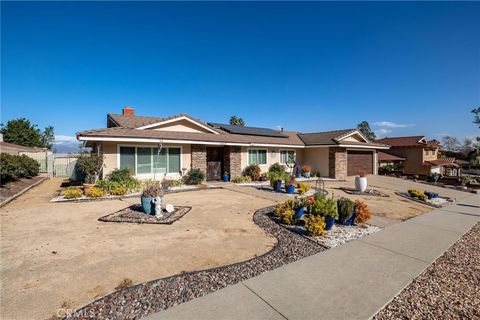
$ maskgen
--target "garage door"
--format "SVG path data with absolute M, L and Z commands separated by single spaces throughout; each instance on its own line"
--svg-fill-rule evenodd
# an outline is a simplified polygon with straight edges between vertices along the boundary
M 347 175 L 349 176 L 358 175 L 360 171 L 364 171 L 369 174 L 373 174 L 373 153 L 366 151 L 347 151 Z

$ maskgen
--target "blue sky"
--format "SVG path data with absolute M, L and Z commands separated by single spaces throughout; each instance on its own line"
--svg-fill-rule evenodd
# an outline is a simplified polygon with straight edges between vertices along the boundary
M 224 122 L 233 114 L 241 116 L 252 126 L 282 127 L 307 132 L 349 128 L 366 119 L 381 136 L 420 134 L 439 139 L 443 133 L 462 138 L 479 134 L 469 111 L 480 103 L 480 3 L 382 2 L 357 3 L 337 2 L 271 3 L 204 3 L 54 2 L 50 3 L 2 2 L 1 24 L 1 121 L 25 116 L 41 127 L 52 124 L 60 140 L 70 141 L 75 132 L 105 126 L 107 112 L 119 113 L 124 105 L 134 106 L 137 114 L 161 116 L 185 112 L 207 121 Z

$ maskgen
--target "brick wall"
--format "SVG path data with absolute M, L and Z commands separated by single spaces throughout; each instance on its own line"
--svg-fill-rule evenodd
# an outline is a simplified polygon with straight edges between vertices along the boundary
M 345 179 L 347 175 L 347 155 L 346 148 L 330 147 L 329 150 L 329 177 L 335 179 Z
M 201 169 L 206 174 L 207 164 L 206 145 L 196 145 L 192 144 L 191 147 L 191 168 L 197 168 Z
M 224 151 L 224 166 L 225 170 L 229 173 L 230 177 L 234 177 L 242 175 L 241 174 L 241 147 L 237 146 L 225 146 Z

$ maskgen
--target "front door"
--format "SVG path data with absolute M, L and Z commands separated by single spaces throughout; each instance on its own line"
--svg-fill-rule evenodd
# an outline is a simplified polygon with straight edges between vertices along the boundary
M 206 177 L 208 181 L 215 180 L 220 180 L 222 175 L 223 159 L 224 154 L 223 153 L 223 147 L 219 148 L 211 148 L 207 147 L 207 168 Z

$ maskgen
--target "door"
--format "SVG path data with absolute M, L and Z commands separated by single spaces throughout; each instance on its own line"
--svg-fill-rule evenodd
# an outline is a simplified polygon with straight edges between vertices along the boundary
M 207 170 L 206 175 L 207 181 L 216 180 L 220 180 L 222 175 L 223 159 L 224 154 L 223 153 L 223 147 L 219 148 L 207 148 Z
M 358 175 L 361 172 L 365 172 L 368 174 L 373 174 L 373 153 L 370 151 L 347 151 L 347 175 L 350 176 Z

